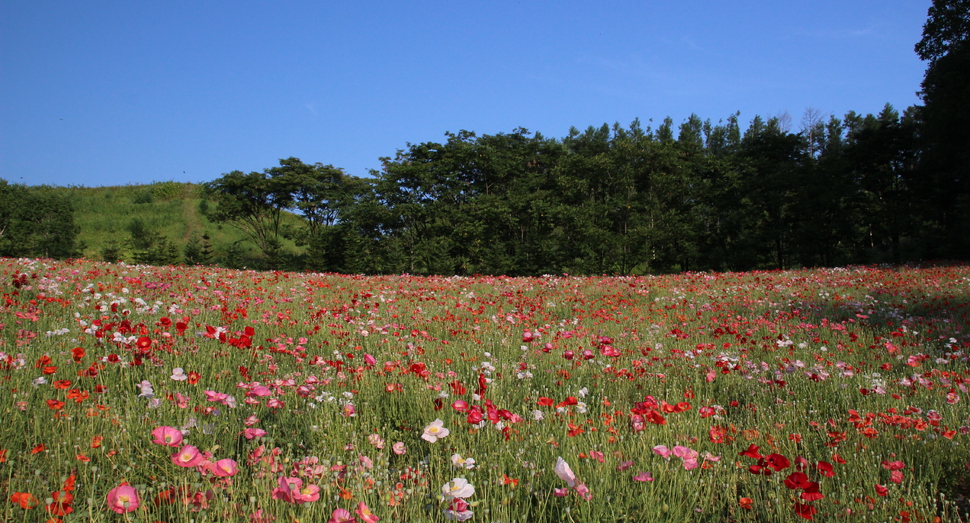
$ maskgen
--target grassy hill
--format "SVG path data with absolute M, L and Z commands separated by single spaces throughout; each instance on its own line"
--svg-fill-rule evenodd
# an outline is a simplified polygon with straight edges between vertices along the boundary
M 79 240 L 84 244 L 83 253 L 85 258 L 100 260 L 114 248 L 118 258 L 127 262 L 135 261 L 131 230 L 137 221 L 145 231 L 165 237 L 182 258 L 186 245 L 193 241 L 200 242 L 203 235 L 209 235 L 214 263 L 225 265 L 230 252 L 234 247 L 242 264 L 252 266 L 260 252 L 243 232 L 228 224 L 211 223 L 202 212 L 208 203 L 201 196 L 201 186 L 189 183 L 167 182 L 156 182 L 148 185 L 133 185 L 90 188 L 84 187 L 65 187 L 56 189 L 67 192 L 75 208 L 75 224 L 80 227 Z M 303 252 L 290 241 L 284 241 L 284 249 L 297 254 Z

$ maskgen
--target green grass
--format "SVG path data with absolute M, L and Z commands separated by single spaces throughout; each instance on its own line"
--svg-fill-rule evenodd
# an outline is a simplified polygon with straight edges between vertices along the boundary
M 135 220 L 140 220 L 152 232 L 158 233 L 175 244 L 180 254 L 191 240 L 200 240 L 205 233 L 209 236 L 217 262 L 221 262 L 232 245 L 241 242 L 243 258 L 258 258 L 259 251 L 243 232 L 228 224 L 211 223 L 199 209 L 203 201 L 199 185 L 168 181 L 149 184 L 90 188 L 84 187 L 61 187 L 55 189 L 67 193 L 75 207 L 75 222 L 80 230 L 78 239 L 83 245 L 83 258 L 102 260 L 102 250 L 110 244 L 120 244 L 122 261 L 133 262 L 132 249 L 125 244 L 130 238 L 129 226 Z M 284 248 L 295 253 L 303 252 L 292 241 L 283 240 Z

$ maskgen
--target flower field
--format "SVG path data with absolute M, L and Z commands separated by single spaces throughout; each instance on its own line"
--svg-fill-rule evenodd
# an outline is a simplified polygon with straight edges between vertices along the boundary
M 79 261 L 0 259 L 0 517 L 3 521 L 276 522 L 474 521 L 489 522 L 690 521 L 717 522 L 833 521 L 965 521 L 969 489 L 970 267 L 880 267 L 648 277 L 443 278 L 402 276 L 352 276 L 116 265 Z

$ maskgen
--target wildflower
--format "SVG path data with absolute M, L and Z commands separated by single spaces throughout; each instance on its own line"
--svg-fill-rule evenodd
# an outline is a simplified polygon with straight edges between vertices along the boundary
M 444 511 L 446 519 L 461 521 L 465 521 L 469 519 L 473 516 L 473 512 L 469 508 L 469 504 L 462 499 L 458 498 L 451 501 L 449 508 Z
M 154 395 L 153 386 L 148 380 L 144 380 L 137 386 L 140 391 L 138 397 L 143 397 L 152 398 Z
M 576 484 L 576 475 L 575 475 L 566 461 L 559 457 L 554 467 L 554 471 L 559 478 L 566 482 L 569 487 L 574 487 Z
M 355 512 L 361 519 L 362 523 L 376 523 L 380 520 L 376 515 L 375 516 L 364 502 L 359 502 L 358 507 Z
M 260 438 L 266 435 L 268 433 L 264 430 L 259 428 L 252 427 L 248 427 L 250 428 L 245 429 L 242 434 L 249 440 Z
M 292 477 L 285 477 L 281 476 L 278 481 L 278 487 L 271 492 L 271 498 L 285 501 L 289 503 L 297 503 L 293 493 L 298 490 L 302 485 L 302 481 L 300 478 Z
M 392 451 L 397 455 L 404 455 L 407 451 L 406 447 L 403 442 L 397 442 L 392 445 Z
M 213 463 L 210 469 L 216 477 L 230 477 L 235 475 L 239 471 L 237 462 L 231 459 L 222 459 Z
M 356 519 L 352 517 L 352 514 L 348 510 L 339 508 L 332 511 L 332 516 L 328 523 L 355 523 Z
M 457 468 L 461 468 L 470 469 L 475 467 L 476 463 L 473 458 L 464 458 L 456 453 L 451 457 L 451 461 L 453 465 Z
M 153 443 L 172 447 L 179 446 L 183 440 L 182 432 L 178 429 L 168 426 L 160 426 L 153 430 L 151 434 L 154 438 Z
M 654 479 L 649 472 L 642 472 L 633 477 L 634 480 L 640 482 L 646 482 L 653 481 Z
M 373 446 L 378 449 L 383 449 L 385 445 L 384 440 L 377 434 L 372 434 L 368 436 L 368 442 Z
M 576 492 L 584 499 L 588 501 L 591 500 L 592 496 L 591 492 L 585 484 L 580 484 L 575 487 Z
M 183 369 L 179 367 L 173 368 L 173 374 L 169 377 L 173 380 L 178 381 L 184 381 L 189 377 L 185 374 Z
M 15 492 L 10 499 L 11 502 L 18 505 L 23 509 L 27 510 L 35 508 L 39 504 L 39 500 L 30 493 L 22 492 Z
M 108 508 L 120 514 L 134 511 L 139 507 L 140 502 L 135 488 L 127 484 L 123 484 L 110 490 L 106 498 Z
M 443 423 L 440 419 L 436 419 L 424 429 L 421 438 L 431 443 L 435 442 L 440 438 L 447 436 L 450 432 L 449 429 L 443 427 Z
M 172 455 L 172 460 L 176 465 L 187 468 L 195 467 L 201 464 L 206 458 L 199 450 L 199 449 L 191 445 L 185 445 L 180 450 L 180 451 Z
M 444 496 L 451 499 L 460 498 L 464 499 L 473 496 L 476 489 L 463 478 L 456 478 L 449 482 L 443 485 L 441 489 Z

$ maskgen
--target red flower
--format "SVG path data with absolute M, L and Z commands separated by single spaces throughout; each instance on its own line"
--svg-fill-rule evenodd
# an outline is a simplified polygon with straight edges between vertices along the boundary
M 788 459 L 781 455 L 776 453 L 772 453 L 765 457 L 767 465 L 773 468 L 777 472 L 789 467 L 790 463 Z
M 35 508 L 39 504 L 39 500 L 29 493 L 23 492 L 15 492 L 10 499 L 11 502 L 18 505 L 23 509 L 27 510 Z
M 817 462 L 816 468 L 818 472 L 827 477 L 834 477 L 835 473 L 833 467 L 830 463 L 823 461 Z
M 749 448 L 739 453 L 739 456 L 743 456 L 748 457 L 754 459 L 761 459 L 762 457 L 758 451 L 760 447 L 753 444 L 750 444 Z
M 877 484 L 875 486 L 876 493 L 880 496 L 884 497 L 887 496 L 888 492 L 888 488 L 884 486 Z
M 795 503 L 794 508 L 795 512 L 801 517 L 805 519 L 812 520 L 814 519 L 813 516 L 818 511 L 815 507 L 811 505 L 800 503 Z

